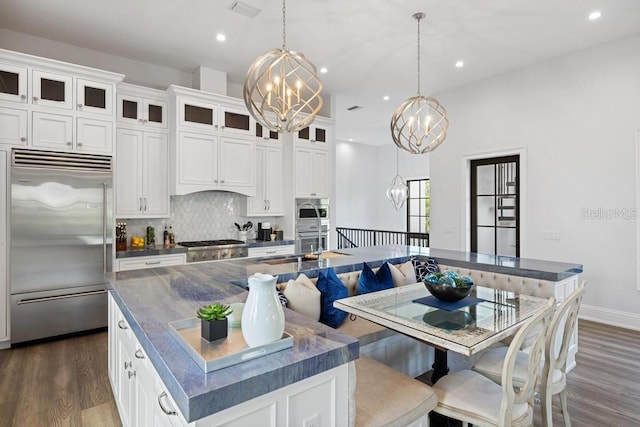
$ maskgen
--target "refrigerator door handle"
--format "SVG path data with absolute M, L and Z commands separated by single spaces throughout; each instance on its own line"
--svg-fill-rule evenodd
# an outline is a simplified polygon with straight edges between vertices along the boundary
M 102 242 L 103 250 L 103 273 L 107 274 L 107 183 L 103 183 L 103 205 L 102 218 L 102 222 L 103 244 Z
M 108 292 L 105 290 L 101 290 L 99 291 L 93 291 L 62 295 L 46 297 L 34 298 L 27 298 L 18 300 L 16 303 L 18 305 L 43 302 L 57 300 L 66 299 L 84 296 L 97 295 L 104 294 Z

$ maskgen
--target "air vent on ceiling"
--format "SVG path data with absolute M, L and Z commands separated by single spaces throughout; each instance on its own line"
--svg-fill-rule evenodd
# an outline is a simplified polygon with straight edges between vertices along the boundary
M 353 111 L 358 110 L 364 108 L 361 106 L 356 105 L 352 106 L 346 109 L 349 111 Z
M 229 9 L 251 19 L 255 18 L 262 10 L 254 7 L 245 3 L 236 0 L 231 3 Z

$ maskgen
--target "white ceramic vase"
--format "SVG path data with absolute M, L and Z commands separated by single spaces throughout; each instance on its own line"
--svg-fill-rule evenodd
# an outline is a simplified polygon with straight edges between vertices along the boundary
M 241 325 L 243 336 L 247 344 L 251 347 L 257 347 L 281 339 L 284 331 L 285 322 L 284 311 L 277 295 L 276 284 L 277 277 L 267 274 L 257 273 L 248 278 L 249 288 L 249 294 L 243 309 Z

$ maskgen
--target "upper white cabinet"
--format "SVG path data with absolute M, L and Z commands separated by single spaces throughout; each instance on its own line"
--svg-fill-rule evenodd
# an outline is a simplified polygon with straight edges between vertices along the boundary
M 117 121 L 126 127 L 137 126 L 146 129 L 154 128 L 159 129 L 167 129 L 168 107 L 166 92 L 124 83 L 120 83 L 117 87 Z
M 10 65 L 11 64 L 0 63 L 0 80 L 3 84 L 0 84 L 0 100 L 13 102 L 26 103 L 28 98 L 27 85 L 28 72 L 26 67 Z
M 308 145 L 310 144 L 317 148 L 321 148 L 328 149 L 330 141 L 330 134 L 331 126 L 322 124 L 317 118 L 313 124 L 294 133 L 294 141 L 298 144 Z
M 281 143 L 281 134 L 275 131 L 271 131 L 265 128 L 259 123 L 255 123 L 255 134 L 257 143 Z
M 254 196 L 256 191 L 255 146 L 254 123 L 241 100 L 171 85 L 168 91 L 170 98 L 170 194 L 184 194 L 207 190 L 224 190 Z
M 326 198 L 330 196 L 330 171 L 329 152 L 326 150 L 307 147 L 294 147 L 294 167 L 295 171 L 294 178 L 295 196 L 301 198 L 305 197 L 318 198 Z
M 284 189 L 283 174 L 283 151 L 281 145 L 265 144 L 263 143 L 256 146 L 256 196 L 246 198 L 246 210 L 245 214 L 248 216 L 280 216 L 284 215 L 284 198 L 283 193 Z
M 168 142 L 166 134 L 124 129 L 118 129 L 116 140 L 116 217 L 134 218 L 139 217 L 169 217 L 168 170 Z
M 123 79 L 123 75 L 0 49 L 0 130 L 0 144 L 20 145 L 28 148 L 106 154 L 113 154 L 115 84 Z
M 0 107 L 0 144 L 6 144 L 20 146 L 24 146 L 27 144 L 28 136 L 27 111 L 22 109 Z

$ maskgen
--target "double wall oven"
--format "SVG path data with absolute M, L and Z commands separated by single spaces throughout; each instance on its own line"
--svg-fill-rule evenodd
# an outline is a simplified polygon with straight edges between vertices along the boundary
M 329 203 L 327 199 L 296 199 L 296 239 L 298 242 L 299 250 L 304 253 L 318 250 L 320 244 L 320 249 L 325 250 L 329 249 L 329 241 L 328 239 L 330 227 L 329 218 Z

